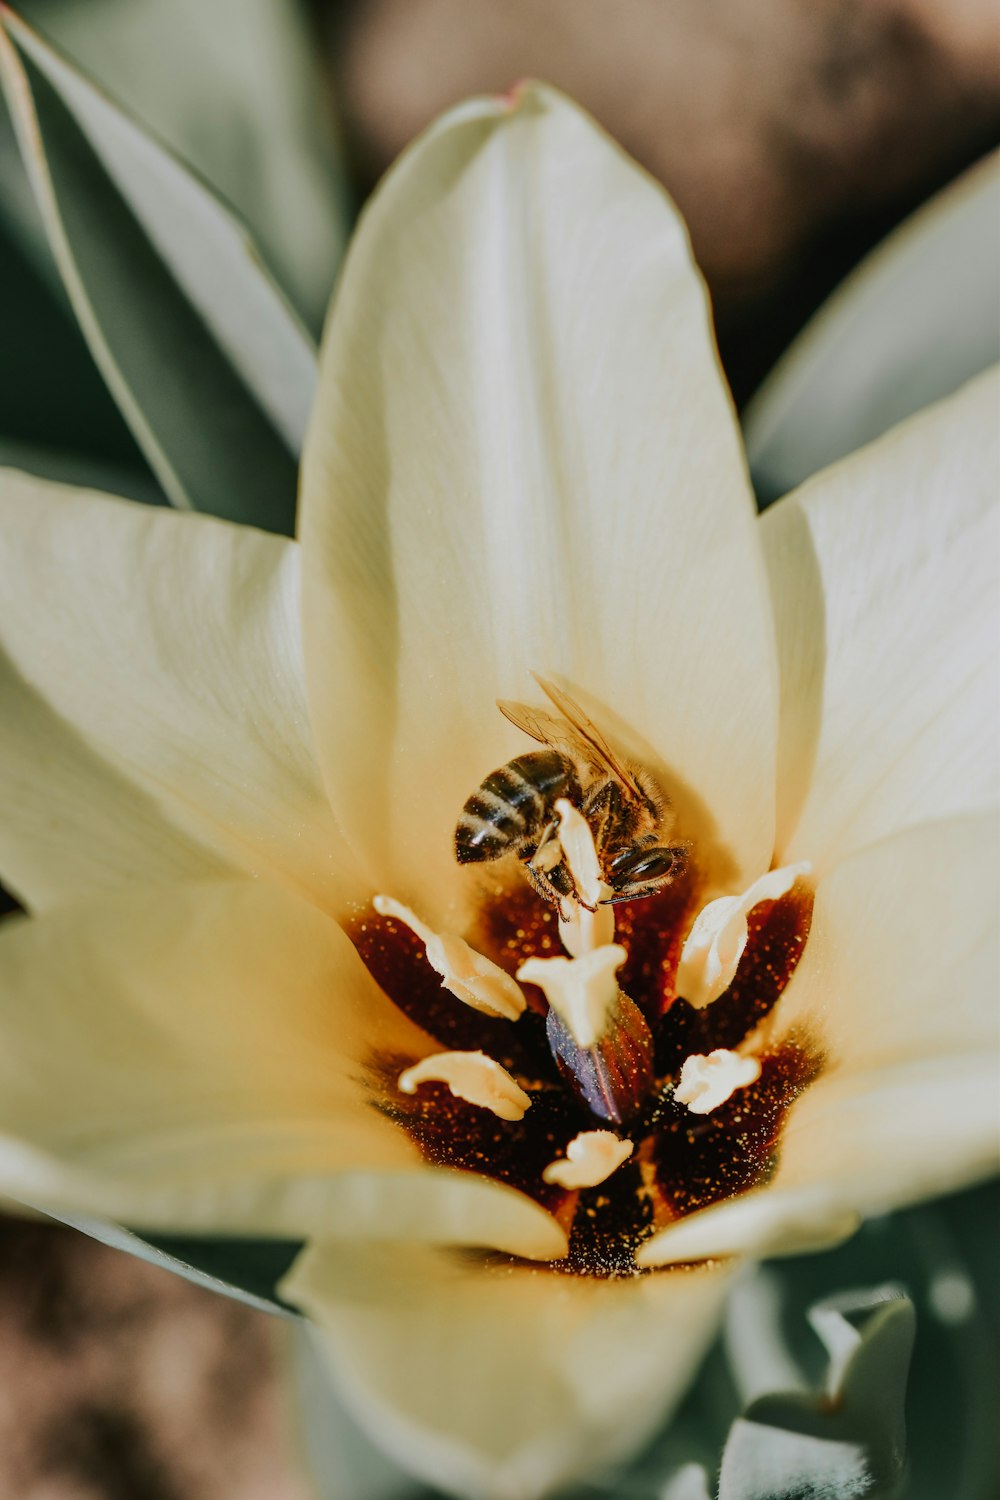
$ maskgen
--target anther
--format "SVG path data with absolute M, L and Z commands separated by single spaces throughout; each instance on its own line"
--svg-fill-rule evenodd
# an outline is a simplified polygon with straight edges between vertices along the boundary
M 747 914 L 758 904 L 779 899 L 788 893 L 798 878 L 809 873 L 812 867 L 807 861 L 769 871 L 741 894 L 719 898 L 708 903 L 698 915 L 684 944 L 678 966 L 675 987 L 678 994 L 694 1008 L 701 1009 L 715 1001 L 727 990 L 734 979 L 748 940 Z
M 454 1096 L 474 1105 L 488 1109 L 503 1120 L 519 1121 L 531 1104 L 530 1097 L 501 1065 L 481 1051 L 456 1051 L 431 1055 L 402 1072 L 398 1079 L 398 1087 L 403 1093 L 414 1094 L 421 1083 L 444 1082 Z
M 469 946 L 463 939 L 451 934 L 437 934 L 425 924 L 407 907 L 387 896 L 377 895 L 373 902 L 375 911 L 405 924 L 425 946 L 427 960 L 442 979 L 442 985 L 459 1000 L 482 1013 L 516 1022 L 526 1008 L 526 998 L 515 980 L 496 964 Z
M 554 805 L 558 820 L 558 843 L 572 876 L 580 900 L 565 899 L 560 903 L 558 928 L 563 945 L 572 956 L 577 957 L 613 942 L 615 930 L 614 907 L 603 903 L 613 892 L 604 880 L 591 829 L 586 819 L 567 798 L 559 798 Z
M 717 1049 L 706 1055 L 692 1054 L 685 1060 L 673 1097 L 678 1103 L 686 1104 L 691 1112 L 706 1115 L 729 1099 L 735 1091 L 756 1081 L 761 1074 L 761 1063 L 756 1057 L 744 1055 L 725 1049 Z
M 605 1181 L 633 1152 L 633 1143 L 629 1140 L 622 1140 L 611 1131 L 597 1130 L 578 1133 L 567 1145 L 565 1158 L 556 1159 L 544 1168 L 542 1175 L 545 1182 L 556 1184 L 570 1190 L 594 1187 Z

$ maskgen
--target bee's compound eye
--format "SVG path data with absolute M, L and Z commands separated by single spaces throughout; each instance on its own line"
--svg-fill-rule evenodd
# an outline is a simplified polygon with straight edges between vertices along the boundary
M 616 858 L 612 863 L 609 873 L 614 886 L 637 885 L 662 879 L 673 871 L 678 861 L 678 850 L 657 847 L 630 850 Z

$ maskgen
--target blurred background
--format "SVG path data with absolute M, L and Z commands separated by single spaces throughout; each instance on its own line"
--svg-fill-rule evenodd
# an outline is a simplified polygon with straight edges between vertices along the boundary
M 143 120 L 239 209 L 304 323 L 317 333 L 352 219 L 377 179 L 414 134 L 452 102 L 532 75 L 575 96 L 673 195 L 684 214 L 713 299 L 723 364 L 741 406 L 841 277 L 897 223 L 994 145 L 1000 132 L 1000 8 L 989 0 L 661 0 L 340 0 L 21 0 L 20 12 Z M 13 1500 L 304 1500 L 312 1494 L 280 1372 L 291 1358 L 289 1323 L 247 1304 L 231 1301 L 61 1225 L 0 1218 L 0 1494 Z M 1000 1487 L 1000 1464 L 989 1400 L 998 1382 L 998 1193 L 987 1187 L 870 1226 L 844 1250 L 769 1270 L 718 1346 L 673 1431 L 648 1461 L 659 1471 L 692 1456 L 714 1467 L 728 1423 L 747 1395 L 738 1377 L 740 1343 L 760 1306 L 774 1308 L 793 1342 L 810 1299 L 845 1285 L 900 1279 L 918 1302 L 918 1337 L 910 1386 L 911 1500 L 991 1500 Z M 0 104 L 0 461 L 157 502 L 162 495 L 96 369 L 67 303 Z M 354 1479 L 345 1470 L 323 1499 L 390 1500 L 421 1493 L 367 1454 Z M 804 1341 L 801 1360 L 819 1376 L 820 1355 Z

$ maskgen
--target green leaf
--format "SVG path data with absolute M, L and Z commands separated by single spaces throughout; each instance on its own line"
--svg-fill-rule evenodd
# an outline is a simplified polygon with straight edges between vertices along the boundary
M 65 301 L 65 294 L 49 248 L 45 232 L 18 145 L 14 125 L 3 96 L 0 91 L 0 220 L 4 233 L 26 257 L 39 277 L 44 281 L 49 292 Z
M 141 1243 L 168 1258 L 176 1269 L 194 1271 L 206 1278 L 219 1290 L 231 1293 L 235 1290 L 267 1303 L 271 1308 L 292 1311 L 277 1296 L 275 1288 L 287 1273 L 303 1246 L 302 1241 L 289 1239 L 259 1239 L 236 1236 L 182 1236 L 157 1233 L 143 1235 Z
M 150 475 L 100 462 L 86 456 L 56 448 L 37 447 L 9 440 L 0 434 L 0 468 L 11 468 L 59 483 L 95 490 L 149 504 L 164 504 L 164 498 Z
M 47 1216 L 105 1244 L 220 1293 L 271 1311 L 293 1315 L 294 1311 L 276 1297 L 275 1286 L 287 1272 L 302 1248 L 302 1242 L 288 1239 L 256 1239 L 234 1236 L 185 1236 L 166 1234 L 140 1235 L 119 1225 L 82 1215 L 47 1211 Z
M 300 0 L 85 0 L 19 0 L 18 10 L 170 148 L 191 164 L 245 220 L 280 280 L 312 328 L 321 324 L 347 237 L 353 197 L 349 190 L 317 41 Z
M 3 463 L 21 467 L 23 452 L 60 454 L 83 465 L 81 472 L 67 466 L 61 477 L 73 483 L 108 487 L 97 475 L 103 469 L 116 481 L 119 474 L 127 475 L 163 498 L 95 366 L 63 290 L 57 269 L 51 264 L 59 297 L 53 296 L 54 285 L 43 277 L 23 242 L 0 225 L 0 325 L 3 331 L 3 358 L 0 362 L 0 444 L 9 451 L 0 454 Z M 23 465 L 32 471 L 60 477 L 34 462 Z M 0 117 L 7 117 L 0 93 Z M 120 492 L 134 494 L 134 483 Z M 58 382 L 53 381 L 52 370 L 58 370 Z M 18 155 L 17 170 L 24 171 Z
M 0 3 L 0 72 L 56 260 L 93 355 L 157 477 L 173 503 L 288 533 L 293 530 L 297 461 L 315 385 L 315 349 L 265 272 L 244 229 L 204 185 Z
M 846 1293 L 815 1305 L 808 1316 L 831 1356 L 827 1388 L 821 1396 L 803 1392 L 773 1393 L 757 1398 L 733 1425 L 724 1453 L 719 1485 L 719 1500 L 891 1500 L 902 1483 L 905 1453 L 904 1400 L 915 1326 L 914 1308 L 908 1298 L 892 1287 L 865 1293 Z

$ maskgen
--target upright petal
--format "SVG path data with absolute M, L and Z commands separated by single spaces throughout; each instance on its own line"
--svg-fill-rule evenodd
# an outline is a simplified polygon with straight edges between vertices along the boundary
M 356 1416 L 399 1461 L 464 1500 L 529 1500 L 633 1450 L 679 1399 L 712 1335 L 730 1277 L 720 1270 L 681 1271 L 653 1277 L 600 1281 L 514 1265 L 479 1265 L 439 1251 L 318 1244 L 300 1258 L 282 1285 L 281 1292 L 319 1324 L 339 1391 Z
M 1000 581 L 1000 453 L 1000 385 L 995 370 L 818 477 L 765 513 L 761 523 L 775 604 L 781 671 L 781 727 L 778 766 L 778 857 L 781 862 L 805 858 L 827 869 L 857 848 L 921 821 L 996 805 L 998 792 L 997 723 L 998 585 Z
M 769 1187 L 691 1216 L 644 1246 L 639 1258 L 646 1264 L 729 1252 L 760 1253 L 793 1250 L 843 1235 L 860 1214 L 880 1212 L 963 1185 L 994 1170 L 1000 1159 L 1000 1020 L 996 1004 L 1000 973 L 994 926 L 998 907 L 998 823 L 993 817 L 969 817 L 922 825 L 869 847 L 841 864 L 817 889 L 812 928 L 802 959 L 773 1018 L 776 1033 L 806 1043 L 822 1057 L 821 1073 L 792 1108 L 782 1134 L 778 1167 Z
M 530 744 L 499 719 L 494 698 L 535 696 L 528 669 L 558 674 L 608 732 L 662 773 L 685 826 L 725 841 L 735 869 L 755 875 L 770 862 L 773 827 L 771 787 L 776 711 L 772 627 L 749 490 L 731 403 L 719 372 L 706 297 L 681 223 L 662 191 L 567 100 L 532 85 L 511 99 L 474 102 L 451 113 L 406 153 L 366 209 L 337 294 L 322 358 L 321 388 L 305 450 L 302 513 L 307 668 L 321 763 L 344 826 L 409 890 L 431 869 L 449 880 L 451 834 L 464 799 L 493 767 Z
M 246 528 L 126 503 L 7 471 L 0 475 L 0 795 L 5 810 L 0 838 L 0 874 L 27 904 L 39 909 L 97 887 L 237 870 L 279 879 L 328 907 L 346 899 L 351 867 L 314 763 L 299 644 L 297 547 Z
M 566 1244 L 556 1222 L 528 1199 L 469 1174 L 428 1171 L 405 1135 L 379 1112 L 363 1081 L 374 1048 L 417 1057 L 434 1045 L 385 999 L 338 924 L 282 887 L 245 880 L 220 880 L 99 897 L 35 919 L 11 919 L 0 935 L 0 1193 L 41 1208 L 92 1213 L 147 1226 L 255 1233 L 357 1235 L 495 1246 L 529 1256 L 560 1256 Z

